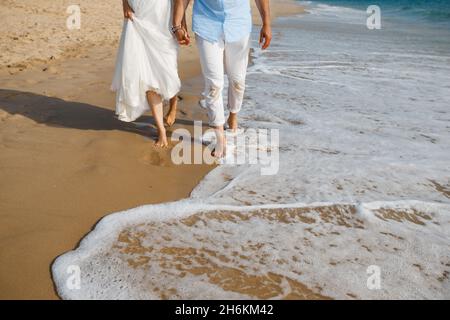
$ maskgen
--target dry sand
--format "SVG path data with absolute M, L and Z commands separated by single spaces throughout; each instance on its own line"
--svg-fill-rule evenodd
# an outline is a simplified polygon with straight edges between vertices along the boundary
M 99 219 L 110 213 L 146 204 L 177 200 L 188 196 L 192 189 L 212 167 L 204 165 L 192 166 L 175 166 L 170 162 L 170 150 L 157 150 L 152 145 L 153 131 L 120 122 L 114 118 L 114 94 L 109 91 L 113 71 L 116 49 L 122 25 L 121 1 L 96 1 L 78 0 L 82 10 L 82 29 L 70 31 L 66 27 L 66 9 L 72 2 L 64 0 L 8 0 L 0 2 L 0 18 L 2 22 L 0 33 L 0 299 L 57 299 L 50 274 L 50 266 L 55 257 L 75 247 L 80 239 L 90 230 Z M 195 45 L 183 49 L 180 58 L 180 74 L 184 82 L 178 123 L 174 127 L 192 128 L 192 119 L 205 119 L 205 115 L 197 106 L 197 94 L 200 89 L 199 67 Z M 272 5 L 274 16 L 300 12 L 300 8 L 287 1 L 281 0 Z M 151 117 L 145 116 L 139 122 L 151 122 Z

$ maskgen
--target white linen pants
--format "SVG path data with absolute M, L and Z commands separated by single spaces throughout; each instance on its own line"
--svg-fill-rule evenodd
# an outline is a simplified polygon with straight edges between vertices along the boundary
M 233 113 L 238 113 L 242 106 L 245 88 L 245 82 L 249 57 L 250 41 L 250 34 L 239 41 L 235 42 L 225 42 L 223 35 L 217 42 L 210 42 L 197 35 L 196 37 L 205 84 L 201 105 L 207 109 L 209 120 L 209 125 L 216 127 L 224 125 L 225 120 L 223 96 L 224 82 L 224 72 L 227 75 L 229 84 L 228 91 L 228 110 Z

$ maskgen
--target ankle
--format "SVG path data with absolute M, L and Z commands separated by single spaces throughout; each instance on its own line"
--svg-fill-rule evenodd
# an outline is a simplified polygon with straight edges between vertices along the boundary
M 158 129 L 158 135 L 161 136 L 166 136 L 166 132 L 165 128 L 161 128 L 163 129 Z

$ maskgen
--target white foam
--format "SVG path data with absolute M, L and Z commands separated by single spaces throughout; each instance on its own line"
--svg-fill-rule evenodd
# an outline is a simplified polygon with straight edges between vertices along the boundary
M 450 298 L 450 286 L 444 272 L 449 272 L 450 253 L 448 249 L 450 224 L 449 205 L 408 201 L 392 203 L 383 202 L 360 204 L 355 212 L 338 209 L 339 215 L 321 216 L 327 206 L 336 206 L 328 203 L 256 206 L 244 207 L 210 205 L 191 200 L 167 204 L 147 206 L 110 216 L 101 221 L 90 235 L 84 239 L 77 250 L 58 258 L 53 266 L 53 272 L 60 296 L 66 299 L 159 299 L 164 292 L 167 298 L 214 299 L 256 298 L 236 290 L 225 290 L 228 279 L 223 283 L 214 281 L 214 272 L 185 272 L 196 268 L 213 269 L 219 274 L 224 270 L 237 270 L 243 274 L 266 279 L 268 274 L 280 275 L 282 280 L 274 285 L 278 287 L 269 298 L 284 298 L 293 291 L 287 281 L 303 282 L 312 290 L 333 298 L 390 298 Z M 381 208 L 424 213 L 429 216 L 419 220 L 423 225 L 406 221 L 400 222 L 379 219 L 374 213 Z M 371 265 L 380 266 L 382 273 L 382 289 L 368 290 L 366 269 Z M 65 283 L 68 278 L 66 271 L 70 265 L 77 265 L 82 269 L 80 290 L 69 290 Z M 304 208 L 300 219 L 288 214 L 281 220 L 276 219 L 275 209 L 286 211 Z M 165 252 L 166 248 L 191 249 L 190 253 L 176 255 Z M 230 220 L 214 216 L 217 212 L 238 213 L 237 218 Z M 117 240 L 124 230 L 133 241 L 124 243 Z M 181 219 L 198 214 L 198 222 L 187 224 Z M 134 268 L 130 267 L 129 261 L 142 261 L 143 256 L 147 262 Z M 151 248 L 151 250 L 128 250 L 137 241 L 140 249 Z M 340 204 L 340 208 L 354 205 Z M 200 256 L 205 262 L 197 262 Z
M 316 16 L 320 17 L 321 20 L 328 19 L 333 19 L 331 20 L 340 19 L 338 20 L 344 19 L 346 23 L 359 23 L 366 20 L 366 13 L 365 11 L 347 7 L 328 5 L 329 4 L 314 3 L 307 1 L 300 1 L 300 4 L 304 5 L 307 13 Z

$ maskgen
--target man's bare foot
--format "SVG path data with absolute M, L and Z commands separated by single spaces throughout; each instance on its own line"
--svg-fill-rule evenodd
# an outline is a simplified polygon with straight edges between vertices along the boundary
M 226 139 L 224 135 L 223 134 L 222 139 L 219 139 L 214 149 L 211 153 L 212 156 L 218 159 L 224 158 L 226 155 Z
M 167 138 L 165 131 L 164 133 L 160 133 L 158 139 L 155 143 L 155 146 L 161 148 L 165 148 L 169 146 Z
M 230 129 L 234 132 L 236 132 L 238 128 L 238 124 L 237 113 L 230 113 L 227 123 L 228 123 L 229 130 Z

